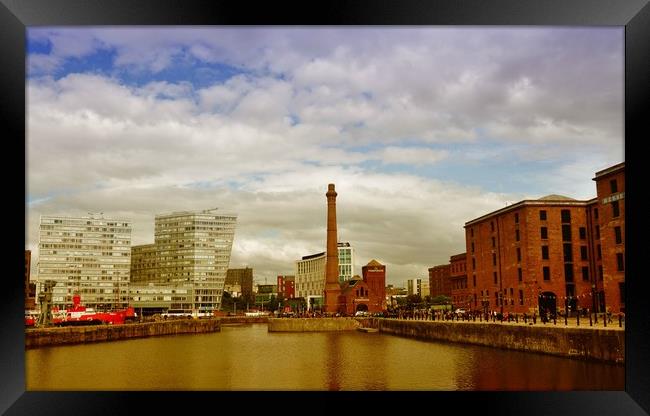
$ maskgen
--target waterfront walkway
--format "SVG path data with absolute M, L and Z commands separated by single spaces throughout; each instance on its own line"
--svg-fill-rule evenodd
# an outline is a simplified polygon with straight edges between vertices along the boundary
M 517 317 L 518 321 L 511 318 L 510 322 L 490 319 L 489 322 L 480 317 L 465 319 L 455 317 L 452 319 L 443 319 L 437 316 L 434 321 L 470 323 L 489 323 L 497 325 L 520 326 L 553 327 L 559 327 L 593 329 L 625 330 L 625 322 L 623 318 L 619 321 L 618 317 L 615 316 L 611 317 L 611 322 L 604 323 L 604 317 L 601 315 L 596 323 L 593 315 L 591 323 L 589 317 L 580 317 L 579 320 L 574 317 L 567 318 L 566 323 L 563 317 L 558 318 L 555 322 L 551 320 L 545 323 L 537 317 L 534 322 L 529 316 L 525 323 L 523 317 Z M 433 321 L 432 317 L 402 317 L 400 318 L 382 318 L 385 319 L 393 319 L 423 321 Z

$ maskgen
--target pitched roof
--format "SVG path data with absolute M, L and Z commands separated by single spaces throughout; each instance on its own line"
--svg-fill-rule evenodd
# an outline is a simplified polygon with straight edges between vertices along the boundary
M 372 260 L 366 265 L 371 266 L 382 266 L 384 265 L 380 263 L 376 260 L 374 259 Z

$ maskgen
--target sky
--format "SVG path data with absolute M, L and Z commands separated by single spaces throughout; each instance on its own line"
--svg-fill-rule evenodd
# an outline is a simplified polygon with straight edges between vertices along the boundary
M 624 29 L 620 27 L 196 27 L 33 27 L 27 29 L 26 249 L 30 249 L 37 267 L 39 215 L 82 215 L 100 211 L 107 217 L 133 221 L 132 245 L 154 242 L 154 216 L 160 213 L 215 208 L 239 214 L 230 267 L 253 267 L 256 281 L 274 283 L 276 275 L 293 274 L 296 259 L 326 250 L 326 185 L 336 184 L 338 237 L 355 247 L 355 274 L 373 258 L 387 266 L 387 284 L 403 286 L 408 278 L 427 278 L 430 266 L 448 263 L 450 255 L 465 252 L 464 223 L 518 201 L 557 194 L 585 200 L 596 196 L 594 173 L 624 160 Z

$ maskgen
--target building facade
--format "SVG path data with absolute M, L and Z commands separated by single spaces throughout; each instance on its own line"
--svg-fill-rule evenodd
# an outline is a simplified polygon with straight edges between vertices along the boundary
M 450 257 L 450 274 L 451 294 L 452 302 L 455 307 L 467 309 L 468 310 L 473 309 L 473 295 L 468 286 L 466 264 L 466 253 L 461 253 Z
M 339 242 L 337 245 L 338 250 L 339 266 L 339 283 L 352 279 L 354 275 L 354 250 L 351 246 L 349 242 Z
M 420 295 L 421 297 L 421 279 L 409 279 L 406 281 L 407 291 L 408 295 Z
M 158 283 L 192 284 L 194 293 L 192 309 L 199 312 L 208 313 L 219 310 L 232 250 L 237 216 L 231 213 L 222 213 L 215 210 L 191 211 L 155 215 L 155 243 L 158 262 Z
M 366 265 L 362 267 L 362 277 L 364 282 L 366 282 L 369 290 L 369 312 L 380 312 L 386 310 L 387 306 L 386 299 L 386 266 L 373 259 Z
M 277 275 L 277 280 L 278 294 L 282 296 L 285 299 L 292 299 L 296 297 L 295 290 L 295 276 L 291 275 Z
M 189 284 L 179 284 L 143 283 L 141 284 L 132 284 L 130 287 L 131 306 L 133 306 L 137 313 L 143 316 L 166 312 L 173 313 L 184 313 L 191 314 L 193 307 L 193 285 Z
M 158 281 L 158 262 L 155 244 L 142 245 L 132 246 L 131 251 L 130 283 L 138 285 L 146 285 L 149 283 L 154 283 Z
M 79 293 L 83 305 L 100 310 L 120 309 L 129 306 L 129 290 L 131 255 L 131 236 L 132 226 L 130 220 L 105 218 L 101 215 L 84 217 L 41 216 L 39 230 L 39 246 L 38 281 L 53 280 L 57 282 L 52 291 L 52 305 L 63 309 L 73 307 L 72 297 L 74 293 Z
M 31 282 L 31 250 L 25 250 L 25 265 L 24 282 L 25 310 L 32 310 L 36 308 L 36 284 L 33 282 Z
M 601 261 L 602 272 L 600 276 L 606 304 L 612 312 L 625 312 L 625 164 L 622 163 L 596 173 L 593 179 L 596 183 L 597 193 L 596 204 L 598 216 L 595 220 L 600 229 L 599 239 L 596 243 L 601 245 L 600 253 L 597 252 L 597 256 Z
M 253 269 L 248 267 L 244 267 L 246 268 L 228 269 L 227 271 L 225 283 L 227 285 L 234 286 L 238 285 L 240 289 L 241 297 L 248 299 L 253 299 L 253 282 L 254 278 L 253 273 Z
M 449 263 L 444 265 L 439 265 L 428 269 L 429 274 L 430 296 L 433 297 L 442 296 L 451 297 L 451 269 Z
M 303 258 L 295 262 L 295 297 L 304 297 L 310 310 L 314 304 L 318 305 L 322 304 L 325 286 L 325 276 L 326 256 L 326 252 L 323 252 L 301 257 Z

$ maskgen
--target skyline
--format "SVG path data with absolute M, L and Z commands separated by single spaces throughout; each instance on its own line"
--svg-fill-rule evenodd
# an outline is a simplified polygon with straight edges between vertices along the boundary
M 127 29 L 111 28 L 28 28 L 26 248 L 37 254 L 38 216 L 67 213 L 74 215 L 95 211 L 133 220 L 133 245 L 153 243 L 153 217 L 161 212 L 215 208 L 239 213 L 230 268 L 253 267 L 257 281 L 293 273 L 293 261 L 325 249 L 326 208 L 324 195 L 328 182 L 337 184 L 339 241 L 349 241 L 356 251 L 355 273 L 373 257 L 387 266 L 387 284 L 401 285 L 407 278 L 427 278 L 427 269 L 465 251 L 464 223 L 510 203 L 557 193 L 581 200 L 595 197 L 594 172 L 623 161 L 623 28 L 347 28 Z

